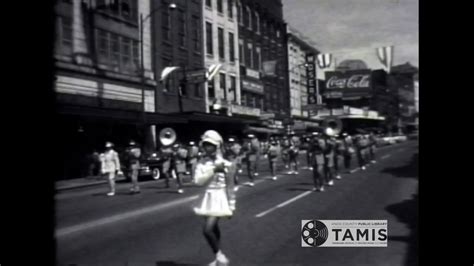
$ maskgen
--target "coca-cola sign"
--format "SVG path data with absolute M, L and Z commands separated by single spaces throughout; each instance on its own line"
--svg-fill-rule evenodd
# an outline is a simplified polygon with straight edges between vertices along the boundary
M 371 76 L 370 70 L 365 71 L 358 71 L 336 72 L 326 72 L 326 89 L 330 90 L 331 89 L 369 89 L 370 87 Z

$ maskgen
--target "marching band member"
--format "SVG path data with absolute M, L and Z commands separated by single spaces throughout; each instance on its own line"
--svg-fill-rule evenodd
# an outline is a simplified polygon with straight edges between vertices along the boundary
M 275 181 L 277 180 L 276 169 L 276 163 L 278 155 L 278 145 L 277 141 L 273 138 L 271 138 L 269 144 L 268 148 L 265 151 L 266 157 L 267 157 L 269 161 L 269 165 L 272 177 L 272 180 Z
M 376 147 L 377 142 L 376 139 L 374 132 L 372 131 L 369 136 L 369 143 L 370 147 L 369 148 L 369 152 L 371 163 L 376 163 L 375 157 Z
M 339 167 L 342 161 L 342 157 L 344 152 L 344 147 L 339 139 L 339 135 L 336 135 L 332 137 L 331 138 L 333 144 L 334 154 L 334 168 L 335 178 L 337 179 L 341 179 L 340 171 Z
M 350 172 L 352 155 L 355 151 L 353 147 L 353 144 L 351 136 L 346 133 L 343 133 L 343 140 L 344 152 L 343 157 L 345 169 Z
M 328 186 L 333 186 L 334 184 L 333 177 L 334 179 L 334 144 L 330 137 L 331 136 L 333 135 L 333 129 L 330 128 L 326 129 L 324 137 L 323 135 L 324 142 L 324 146 L 323 148 L 325 156 L 324 155 L 325 161 L 325 176 Z
M 129 144 L 129 146 L 126 151 L 127 165 L 128 175 L 131 179 L 132 183 L 132 187 L 130 190 L 131 194 L 140 193 L 140 188 L 138 182 L 138 178 L 140 167 L 140 163 L 141 149 L 136 145 L 135 141 L 131 140 Z
M 288 136 L 283 136 L 283 138 L 281 142 L 281 154 L 282 160 L 284 164 L 286 169 L 290 168 L 289 167 L 289 150 L 291 146 Z
M 163 158 L 163 162 L 161 166 L 161 171 L 163 174 L 165 178 L 166 182 L 166 188 L 170 188 L 169 180 L 173 175 L 175 172 L 175 158 L 176 147 L 168 146 L 163 146 L 160 148 L 160 152 Z M 177 177 L 178 193 L 183 193 L 182 189 L 181 178 Z
M 312 154 L 312 160 L 311 160 L 313 175 L 314 186 L 313 191 L 318 191 L 323 192 L 324 190 L 325 162 L 324 153 L 324 148 L 325 144 L 323 139 L 319 137 L 317 132 L 313 132 L 309 145 L 309 149 Z
M 187 165 L 189 173 L 190 171 L 191 176 L 194 176 L 195 169 L 199 156 L 199 149 L 194 141 L 190 141 L 189 143 L 188 152 L 188 160 Z
M 249 185 L 249 186 L 253 187 L 254 185 L 254 177 L 256 177 L 259 175 L 257 171 L 258 169 L 258 164 L 260 153 L 260 144 L 258 139 L 255 135 L 251 134 L 249 134 L 248 136 L 247 134 L 248 140 L 245 146 L 246 157 L 248 176 L 250 180 Z
M 238 175 L 241 165 L 241 159 L 242 161 L 241 153 L 242 147 L 237 141 L 235 137 L 229 137 L 227 142 L 225 146 L 225 158 L 235 165 L 236 171 L 234 171 L 233 175 L 234 185 L 238 185 Z
M 204 151 L 203 158 L 198 162 L 193 180 L 199 185 L 207 185 L 207 188 L 201 197 L 199 206 L 193 209 L 196 214 L 205 218 L 205 223 L 203 233 L 214 253 L 216 258 L 210 265 L 225 264 L 229 263 L 228 259 L 221 250 L 220 239 L 220 232 L 218 224 L 220 218 L 227 217 L 232 217 L 235 210 L 236 201 L 233 186 L 234 181 L 232 177 L 235 167 L 232 163 L 223 158 L 223 140 L 219 133 L 213 130 L 207 130 L 202 137 L 202 146 Z
M 101 173 L 107 175 L 110 188 L 110 192 L 106 196 L 115 196 L 115 181 L 116 175 L 121 173 L 121 169 L 119 157 L 117 152 L 113 148 L 114 144 L 110 142 L 106 142 L 106 151 L 100 155 L 101 167 Z
M 186 163 L 188 154 L 188 150 L 181 145 L 180 143 L 177 143 L 173 145 L 173 162 L 172 164 L 175 175 L 176 173 L 176 177 L 178 184 L 178 193 L 180 194 L 184 193 L 183 189 L 182 188 L 182 178 L 183 176 L 186 172 Z
M 298 174 L 298 165 L 299 145 L 299 140 L 297 136 L 296 135 L 292 135 L 290 139 L 290 147 L 288 152 L 289 158 L 290 170 L 289 174 Z

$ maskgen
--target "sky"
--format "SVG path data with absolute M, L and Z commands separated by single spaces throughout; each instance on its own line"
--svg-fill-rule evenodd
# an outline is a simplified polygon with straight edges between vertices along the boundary
M 376 69 L 383 68 L 376 55 L 375 48 L 384 46 L 394 45 L 394 60 L 393 65 L 403 64 L 409 62 L 415 66 L 419 66 L 418 44 L 419 36 L 418 32 L 419 10 L 418 0 L 283 0 L 284 18 L 286 22 L 316 43 L 318 50 L 324 53 L 332 53 L 338 63 L 346 59 L 360 59 L 366 62 L 369 68 Z

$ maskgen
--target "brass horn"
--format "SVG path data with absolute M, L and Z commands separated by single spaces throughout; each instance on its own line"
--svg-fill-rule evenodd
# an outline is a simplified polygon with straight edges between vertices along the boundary
M 161 130 L 159 134 L 159 140 L 162 146 L 169 146 L 174 144 L 177 138 L 177 134 L 176 133 L 173 129 L 168 127 Z
M 343 126 L 342 122 L 339 118 L 335 117 L 330 117 L 328 118 L 327 118 L 323 121 L 322 126 L 324 130 L 324 133 L 329 136 L 334 136 L 340 134 L 341 130 L 342 132 Z

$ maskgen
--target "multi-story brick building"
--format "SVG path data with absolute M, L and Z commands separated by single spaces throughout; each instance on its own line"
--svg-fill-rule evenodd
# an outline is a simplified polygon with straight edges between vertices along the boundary
M 202 24 L 202 0 L 151 0 L 153 10 L 158 10 L 153 14 L 152 21 L 152 37 L 154 46 L 153 61 L 155 76 L 159 77 L 165 67 L 172 66 L 177 66 L 181 68 L 173 72 L 162 82 L 158 82 L 156 94 L 156 105 L 158 113 L 178 113 L 200 111 L 205 111 L 205 95 L 203 81 L 199 81 L 195 79 L 187 79 L 185 83 L 183 82 L 183 72 L 191 72 L 199 70 L 204 71 L 204 54 Z M 175 4 L 176 8 L 171 9 L 169 4 Z
M 102 151 L 105 141 L 113 141 L 119 151 L 130 139 L 134 139 L 150 149 L 154 147 L 154 125 L 169 121 L 178 121 L 178 118 L 156 114 L 155 90 L 157 83 L 152 66 L 152 47 L 150 31 L 151 20 L 144 22 L 143 54 L 144 76 L 141 75 L 139 14 L 147 15 L 151 12 L 149 0 L 88 1 L 76 0 L 58 0 L 55 6 L 56 25 L 55 60 L 55 82 L 54 87 L 60 119 L 58 129 L 63 137 L 59 141 L 65 141 L 58 147 L 65 147 L 58 157 L 63 168 L 62 178 L 82 177 L 88 175 L 89 158 L 93 151 Z M 141 100 L 143 92 L 145 101 Z
M 240 0 L 238 4 L 239 40 L 240 73 L 241 77 L 241 102 L 243 106 L 254 108 L 267 113 L 275 113 L 277 117 L 282 116 L 290 117 L 290 97 L 287 80 L 288 76 L 287 72 L 288 66 L 286 31 L 286 25 L 283 19 L 282 4 L 280 0 L 259 0 L 255 1 L 245 0 Z M 263 71 L 263 64 L 271 62 L 276 62 L 276 68 L 273 74 L 266 75 Z

